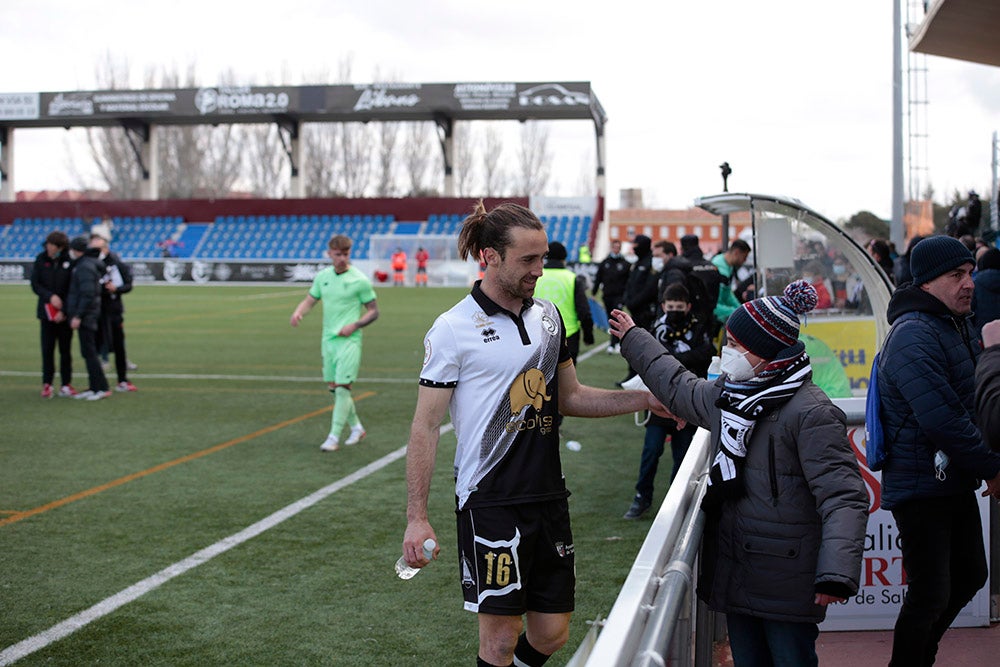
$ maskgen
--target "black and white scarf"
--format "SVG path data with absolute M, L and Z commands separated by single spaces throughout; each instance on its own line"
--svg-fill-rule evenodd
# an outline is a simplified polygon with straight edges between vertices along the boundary
M 747 455 L 747 449 L 757 421 L 788 401 L 801 386 L 811 378 L 812 368 L 801 340 L 773 361 L 757 376 L 745 382 L 725 381 L 725 388 L 715 405 L 721 409 L 720 447 L 709 474 L 709 487 L 704 501 L 708 507 L 717 507 L 724 499 L 741 497 L 744 492 L 741 472 Z

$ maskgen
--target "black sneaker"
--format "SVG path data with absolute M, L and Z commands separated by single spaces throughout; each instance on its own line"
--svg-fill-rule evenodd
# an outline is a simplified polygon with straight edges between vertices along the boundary
M 626 519 L 636 519 L 641 517 L 649 508 L 651 504 L 640 499 L 636 498 L 628 510 L 622 517 Z

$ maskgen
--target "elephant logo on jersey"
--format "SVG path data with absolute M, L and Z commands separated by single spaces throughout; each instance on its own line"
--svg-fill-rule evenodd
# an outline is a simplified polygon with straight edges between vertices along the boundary
M 519 414 L 525 406 L 532 405 L 536 411 L 540 411 L 545 401 L 551 400 L 550 396 L 545 393 L 546 383 L 543 372 L 533 367 L 517 377 L 512 384 L 509 393 L 512 414 Z

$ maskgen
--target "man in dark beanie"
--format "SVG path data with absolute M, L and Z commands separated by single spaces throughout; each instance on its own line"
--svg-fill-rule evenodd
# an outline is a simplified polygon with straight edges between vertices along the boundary
M 812 380 L 811 364 L 803 342 L 799 341 L 799 316 L 816 307 L 815 287 L 801 280 L 787 285 L 782 296 L 759 298 L 740 305 L 727 320 L 728 341 L 722 352 L 722 373 L 717 380 L 703 380 L 684 368 L 653 336 L 641 330 L 626 313 L 615 311 L 610 320 L 613 331 L 622 338 L 622 353 L 653 393 L 676 417 L 708 430 L 716 451 L 703 507 L 706 517 L 697 594 L 712 610 L 725 613 L 735 665 L 769 664 L 818 665 L 814 642 L 829 603 L 845 601 L 859 589 L 869 499 L 847 435 L 845 415 Z
M 963 243 L 948 236 L 931 236 L 920 241 L 910 253 L 912 284 L 894 291 L 886 315 L 891 326 L 879 358 L 878 383 L 882 406 L 880 414 L 888 455 L 882 470 L 882 506 L 892 512 L 901 538 L 901 550 L 909 587 L 895 626 L 891 663 L 895 667 L 933 664 L 941 637 L 961 610 L 988 580 L 980 514 L 975 493 L 982 480 L 987 480 L 986 494 L 1000 494 L 1000 454 L 989 451 L 974 420 L 975 370 L 981 349 L 971 323 L 973 256 Z
M 626 283 L 624 299 L 625 305 L 638 326 L 648 330 L 656 318 L 658 305 L 658 274 L 653 268 L 652 243 L 650 237 L 640 234 L 635 236 L 633 243 L 633 250 L 637 258 L 630 270 Z M 637 374 L 630 366 L 626 377 L 614 384 L 619 387 Z
M 81 354 L 84 359 L 88 374 L 89 385 L 87 390 L 76 394 L 73 398 L 94 401 L 109 397 L 111 393 L 101 365 L 97 346 L 98 324 L 101 306 L 100 281 L 105 274 L 105 265 L 98 259 L 99 249 L 89 247 L 88 238 L 80 236 L 73 239 L 69 246 L 69 253 L 72 260 L 72 271 L 68 293 L 65 305 L 65 316 L 69 320 L 71 328 L 77 332 Z

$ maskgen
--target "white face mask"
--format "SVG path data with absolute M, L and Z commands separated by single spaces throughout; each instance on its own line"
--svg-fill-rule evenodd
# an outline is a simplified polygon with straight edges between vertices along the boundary
M 738 381 L 744 381 L 752 378 L 756 375 L 755 367 L 750 364 L 746 357 L 746 353 L 741 353 L 729 346 L 723 346 L 721 353 L 721 362 L 720 367 L 722 372 L 726 374 L 731 380 Z
M 661 272 L 664 267 L 664 259 L 661 257 L 653 257 L 651 261 L 652 269 L 657 272 Z

